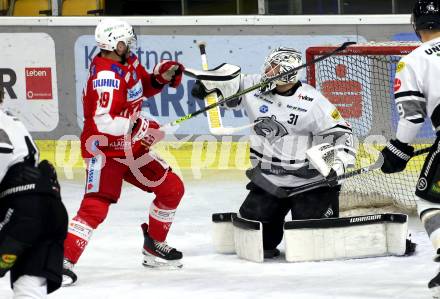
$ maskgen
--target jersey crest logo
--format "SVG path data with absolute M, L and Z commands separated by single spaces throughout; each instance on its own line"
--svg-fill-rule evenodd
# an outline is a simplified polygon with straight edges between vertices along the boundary
M 331 116 L 334 120 L 338 120 L 342 119 L 341 115 L 337 109 L 335 108 L 331 114 Z
M 276 120 L 276 116 L 272 115 L 271 117 L 260 117 L 255 120 L 256 126 L 255 124 L 254 129 L 257 135 L 262 136 L 266 139 L 271 143 L 279 139 L 288 134 L 287 130 L 281 123 Z
M 404 66 L 405 68 L 405 63 L 402 61 L 400 61 L 397 66 L 396 71 L 396 73 L 398 73 L 403 70 Z
M 260 105 L 259 111 L 262 113 L 267 113 L 268 111 L 269 110 L 267 105 L 262 105 L 261 107 Z

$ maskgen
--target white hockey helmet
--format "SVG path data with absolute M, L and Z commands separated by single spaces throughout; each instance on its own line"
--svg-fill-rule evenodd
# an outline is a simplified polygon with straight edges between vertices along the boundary
M 104 50 L 111 51 L 117 50 L 116 49 L 118 42 L 122 41 L 125 45 L 131 49 L 136 48 L 136 36 L 131 25 L 126 22 L 122 20 L 116 19 L 110 18 L 112 19 L 104 19 L 99 22 L 95 30 L 95 39 L 97 43 L 99 48 Z
M 262 67 L 262 76 L 261 80 L 265 81 L 274 77 L 278 75 L 289 71 L 301 65 L 302 63 L 302 56 L 300 52 L 295 49 L 286 47 L 278 47 L 271 52 L 266 58 L 264 63 Z M 283 76 L 273 81 L 268 85 L 262 88 L 261 92 L 265 92 L 273 90 L 277 85 L 284 85 L 290 83 L 296 83 L 299 78 L 299 71 L 295 71 L 287 75 Z

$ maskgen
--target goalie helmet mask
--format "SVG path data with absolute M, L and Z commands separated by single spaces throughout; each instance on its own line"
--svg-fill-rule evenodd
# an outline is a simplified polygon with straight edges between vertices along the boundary
M 440 0 L 417 0 L 414 6 L 411 18 L 411 22 L 413 26 L 415 32 L 420 39 L 419 30 L 440 30 Z
M 296 68 L 302 64 L 302 58 L 301 53 L 296 50 L 292 48 L 284 47 L 278 47 L 269 54 L 266 58 L 264 63 L 262 67 L 262 73 L 261 82 L 271 79 L 279 74 L 284 73 Z M 260 93 L 266 93 L 275 89 L 277 85 L 284 85 L 290 83 L 297 83 L 299 76 L 299 71 L 295 71 L 291 73 L 283 76 L 279 78 L 260 88 Z

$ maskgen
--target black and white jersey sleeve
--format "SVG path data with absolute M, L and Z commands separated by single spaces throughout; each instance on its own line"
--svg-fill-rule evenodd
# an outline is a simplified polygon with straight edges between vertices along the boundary
M 5 113 L 4 111 L 0 110 L 0 182 L 2 182 L 10 167 L 18 163 L 23 162 L 26 160 L 35 165 L 38 161 L 38 152 L 30 134 L 21 122 L 17 119 Z
M 438 55 L 440 47 L 440 38 L 424 43 L 418 48 L 400 60 L 397 67 L 394 83 L 394 95 L 396 107 L 400 117 L 396 134 L 397 139 L 405 143 L 412 143 L 424 122 L 426 117 L 430 118 L 434 127 L 438 133 L 440 129 L 440 89 L 437 82 L 440 77 L 440 59 Z

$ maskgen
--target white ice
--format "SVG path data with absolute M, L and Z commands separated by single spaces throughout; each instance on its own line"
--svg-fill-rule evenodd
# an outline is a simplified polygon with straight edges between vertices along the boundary
M 245 186 L 246 180 L 243 175 L 230 177 L 223 173 L 209 180 L 186 180 L 186 193 L 177 214 L 168 238 L 169 244 L 184 252 L 184 268 L 180 270 L 155 270 L 144 268 L 141 264 L 141 248 L 143 240 L 140 224 L 147 219 L 149 205 L 153 197 L 126 184 L 118 204 L 111 207 L 108 218 L 95 232 L 90 243 L 75 269 L 79 278 L 75 286 L 63 288 L 52 294 L 48 298 L 73 299 L 104 298 L 108 299 L 133 298 L 189 299 L 202 298 L 240 298 L 266 299 L 273 298 L 318 299 L 358 299 L 397 298 L 412 299 L 431 298 L 426 284 L 435 274 L 437 266 L 432 260 L 433 252 L 432 247 L 418 219 L 411 219 L 410 227 L 412 238 L 418 245 L 416 255 L 408 257 L 388 257 L 326 262 L 288 263 L 283 258 L 259 264 L 238 259 L 235 255 L 221 255 L 214 252 L 211 243 L 211 213 L 236 211 L 246 194 Z M 75 181 L 62 181 L 62 190 L 64 201 L 71 217 L 75 214 L 82 198 L 83 183 Z M 0 298 L 12 298 L 8 276 L 0 280 Z M 283 252 L 283 243 L 279 247 Z

